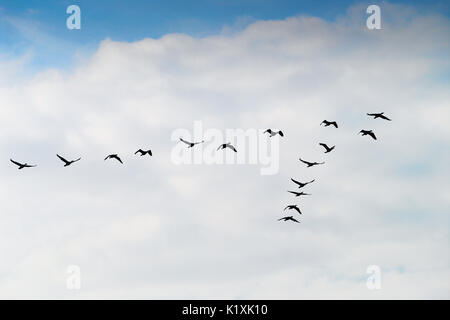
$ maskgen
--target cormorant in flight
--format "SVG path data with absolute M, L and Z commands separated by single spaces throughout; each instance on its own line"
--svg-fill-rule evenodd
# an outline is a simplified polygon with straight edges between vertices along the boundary
M 299 160 L 307 165 L 307 167 L 312 167 L 312 166 L 324 164 L 326 162 L 317 163 L 319 162 L 310 162 L 303 160 L 300 158 Z
M 297 223 L 301 223 L 299 221 L 294 218 L 292 217 L 294 216 L 288 216 L 278 219 L 278 221 L 282 221 L 280 220 L 287 221 L 292 221 Z
M 319 145 L 323 146 L 325 149 L 326 150 L 325 153 L 329 153 L 330 152 L 335 148 L 335 146 L 329 147 L 327 144 L 323 143 L 319 143 Z
M 283 210 L 285 211 L 287 209 L 291 210 L 295 210 L 300 214 L 302 214 L 300 210 L 297 205 L 289 205 Z
M 320 123 L 323 124 L 325 125 L 325 127 L 331 126 L 329 125 L 333 125 L 336 128 L 338 128 L 337 122 L 336 121 L 332 121 L 324 120 Z
M 75 160 L 70 161 L 57 154 L 57 156 L 63 163 L 64 161 L 64 167 L 70 166 L 72 164 L 76 162 L 81 160 L 81 158 L 79 158 Z
M 369 135 L 371 137 L 375 140 L 377 140 L 376 136 L 375 135 L 372 130 L 362 130 L 358 133 L 362 133 L 362 136 Z
M 381 118 L 382 119 L 386 120 L 391 121 L 391 119 L 385 116 L 384 113 L 385 112 L 380 112 L 382 113 L 367 113 L 368 116 L 372 116 L 374 117 L 373 119 Z
M 120 158 L 117 154 L 110 154 L 112 155 L 108 155 L 104 160 L 106 161 L 108 159 L 115 159 L 121 163 L 122 164 L 123 164 L 122 160 Z
M 23 164 L 15 161 L 11 159 L 10 160 L 13 164 L 17 165 L 19 170 L 24 169 L 22 168 L 27 168 L 36 167 L 36 165 L 28 165 L 27 163 Z

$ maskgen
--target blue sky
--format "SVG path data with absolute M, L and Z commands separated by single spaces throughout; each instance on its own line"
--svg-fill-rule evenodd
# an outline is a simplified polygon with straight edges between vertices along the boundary
M 71 64 L 74 53 L 88 55 L 95 50 L 100 42 L 107 38 L 118 41 L 134 41 L 149 37 L 157 38 L 170 33 L 184 33 L 195 36 L 204 36 L 220 32 L 224 26 L 241 28 L 255 20 L 281 19 L 298 15 L 311 15 L 330 21 L 344 14 L 348 7 L 361 2 L 346 0 L 340 1 L 248 0 L 204 0 L 186 1 L 182 0 L 162 1 L 117 1 L 97 0 L 82 1 L 76 0 L 44 1 L 31 0 L 27 1 L 3 0 L 0 3 L 0 57 L 13 57 L 32 52 L 31 65 L 36 68 L 51 67 L 63 67 Z M 413 5 L 421 11 L 434 11 L 445 15 L 449 14 L 448 1 L 390 1 L 394 3 Z M 66 9 L 71 4 L 79 4 L 82 14 L 82 30 L 67 30 L 65 23 L 67 18 Z M 382 6 L 383 2 L 371 0 L 370 4 L 375 3 Z

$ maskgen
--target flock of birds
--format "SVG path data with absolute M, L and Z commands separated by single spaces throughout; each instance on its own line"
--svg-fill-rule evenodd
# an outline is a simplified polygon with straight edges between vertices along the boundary
M 384 115 L 384 111 L 380 113 L 367 113 L 368 116 L 372 116 L 374 120 L 375 119 L 383 119 L 388 121 L 392 121 L 388 117 Z M 314 182 L 316 179 L 306 182 L 301 182 L 291 178 L 291 181 L 297 185 L 299 189 L 303 188 L 308 185 Z M 321 165 L 325 164 L 325 162 L 312 162 L 306 161 L 301 158 L 299 160 L 303 163 L 309 168 L 314 166 Z M 372 139 L 377 140 L 376 136 L 372 130 L 360 130 L 359 134 L 363 136 L 369 135 Z M 295 210 L 298 214 L 303 215 L 300 209 L 297 204 L 292 204 L 285 207 L 283 211 L 289 210 Z M 337 130 L 338 126 L 336 121 L 323 120 L 320 125 L 324 125 L 325 127 L 334 126 Z M 278 221 L 291 221 L 296 223 L 300 223 L 293 215 L 281 217 Z M 331 147 L 324 143 L 318 143 L 325 149 L 324 153 L 328 153 L 334 150 L 336 146 L 331 146 Z M 311 195 L 310 193 L 293 191 L 287 191 L 297 197 Z M 269 128 L 266 132 L 273 132 Z M 280 136 L 284 135 L 279 130 Z
M 73 160 L 68 160 L 58 154 L 55 155 L 63 162 L 65 168 L 81 160 L 81 158 Z M 30 165 L 27 163 L 21 163 L 12 159 L 9 160 L 20 169 L 35 167 L 38 165 Z M 382 112 L 380 113 L 367 113 L 368 116 L 371 116 L 375 119 L 383 119 L 388 121 L 392 121 Z M 291 178 L 291 181 L 300 189 L 314 182 L 316 179 L 306 182 L 301 182 Z M 284 137 L 282 130 L 274 131 L 271 129 L 267 129 L 263 134 L 269 134 L 269 137 L 273 137 L 277 135 Z M 302 163 L 306 164 L 307 168 L 325 164 L 325 162 L 311 162 L 298 158 Z M 238 150 L 230 143 L 228 142 L 219 146 L 217 150 L 229 149 L 235 152 Z M 303 214 L 297 204 L 292 204 L 285 207 L 283 211 L 290 210 L 295 210 L 299 215 Z M 377 140 L 377 138 L 372 130 L 365 130 L 363 129 L 358 132 L 363 136 L 369 135 L 372 139 Z M 189 142 L 180 137 L 180 141 L 186 144 L 188 148 L 192 148 L 196 145 L 204 143 L 204 140 L 197 142 Z M 153 156 L 152 150 L 146 150 L 140 149 L 135 152 L 135 155 L 139 154 L 141 157 L 146 155 Z M 337 130 L 338 125 L 336 121 L 323 120 L 320 125 L 324 124 L 324 127 L 334 126 Z M 103 160 L 105 161 L 111 159 L 115 160 L 123 164 L 122 160 L 118 154 L 110 154 Z M 301 223 L 293 216 L 285 216 L 277 220 L 280 221 L 292 221 L 296 223 Z M 310 195 L 312 194 L 301 191 L 287 191 L 297 197 Z M 328 153 L 334 150 L 335 146 L 329 146 L 325 143 L 318 143 L 325 149 L 324 153 Z

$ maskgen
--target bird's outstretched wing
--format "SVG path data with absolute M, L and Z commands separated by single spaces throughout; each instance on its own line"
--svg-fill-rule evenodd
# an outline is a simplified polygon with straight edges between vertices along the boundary
M 300 186 L 304 184 L 300 182 L 295 180 L 296 179 L 291 178 L 291 181 Z
M 104 160 L 105 161 L 111 157 L 109 154 Z
M 319 145 L 320 145 L 326 149 L 327 150 L 330 148 L 324 143 L 319 143 Z
M 308 165 L 311 165 L 311 163 L 307 161 L 303 160 L 300 158 L 299 159 L 300 161 Z
M 181 141 L 188 145 L 192 145 L 192 143 L 185 140 L 181 138 L 180 137 L 180 141 Z
M 122 164 L 123 164 L 122 159 L 121 161 L 120 157 L 116 156 L 115 158 Z
M 288 191 L 288 192 L 293 194 L 297 196 L 301 194 L 300 193 L 292 191 Z
M 282 131 L 280 129 L 279 134 L 281 137 L 284 137 L 284 135 Z
M 20 167 L 21 166 L 22 166 L 24 165 L 11 159 L 10 160 L 11 162 L 16 165 Z
M 336 127 L 334 128 L 338 128 L 338 126 L 337 122 L 333 121 L 335 122 L 332 122 L 332 125 Z
M 294 206 L 293 209 L 295 210 L 300 214 L 302 214 L 300 210 L 297 206 Z
M 144 150 L 141 149 L 137 150 L 134 154 L 142 153 L 143 151 Z
M 236 148 L 234 146 L 230 145 L 228 147 L 235 152 L 237 152 Z
M 390 121 L 391 121 L 391 119 L 387 117 L 382 114 L 381 113 L 380 118 Z
M 66 164 L 70 164 L 68 163 L 70 162 L 61 156 L 57 154 L 57 157 Z
M 72 162 L 77 162 L 81 160 L 81 157 L 77 159 Z
M 150 149 L 148 152 L 151 157 L 152 155 L 152 151 Z
M 297 223 L 301 223 L 299 221 L 292 217 L 290 217 L 290 221 L 291 220 Z
M 367 133 L 375 140 L 377 140 L 377 139 L 374 133 L 372 132 Z

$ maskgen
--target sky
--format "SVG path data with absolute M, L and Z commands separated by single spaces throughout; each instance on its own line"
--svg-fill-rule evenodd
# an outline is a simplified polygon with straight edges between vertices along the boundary
M 368 3 L 351 1 L 200 1 L 130 2 L 104 1 L 1 1 L 0 6 L 0 155 L 0 221 L 0 297 L 40 299 L 317 299 L 450 299 L 449 237 L 450 177 L 448 167 L 450 134 L 449 45 L 450 21 L 447 1 L 380 2 L 382 29 L 369 31 L 366 26 Z M 82 29 L 67 30 L 65 9 L 72 3 L 81 7 Z M 375 265 L 380 268 L 381 288 L 369 291 L 367 267 Z M 178 139 L 180 135 L 190 140 L 206 142 L 194 148 L 200 163 L 188 163 L 191 155 Z M 290 179 L 314 182 L 303 189 L 313 195 L 296 198 L 285 191 L 296 189 Z M 76 266 L 82 283 L 79 289 L 68 288 L 71 266 Z M 235 164 L 237 156 L 258 152 L 257 163 Z M 217 152 L 218 144 L 232 141 L 239 153 Z M 393 121 L 370 119 L 365 113 L 384 111 Z M 81 161 L 65 169 L 55 153 Z M 18 171 L 10 158 L 39 166 Z M 268 128 L 282 130 L 285 136 L 269 138 L 262 132 Z M 377 140 L 357 135 L 360 129 L 374 129 Z M 325 161 L 325 165 L 307 168 L 298 160 Z M 133 155 L 138 148 L 152 149 L 152 158 Z M 339 129 L 319 126 L 323 119 L 338 121 Z M 125 164 L 104 160 L 106 155 L 117 152 Z M 289 204 L 298 204 L 303 215 L 282 210 Z M 294 215 L 301 224 L 276 221 L 286 215 Z M 337 146 L 330 154 L 324 154 L 319 142 Z M 256 144 L 245 140 L 245 133 L 255 134 Z M 269 161 L 276 171 L 262 174 Z

